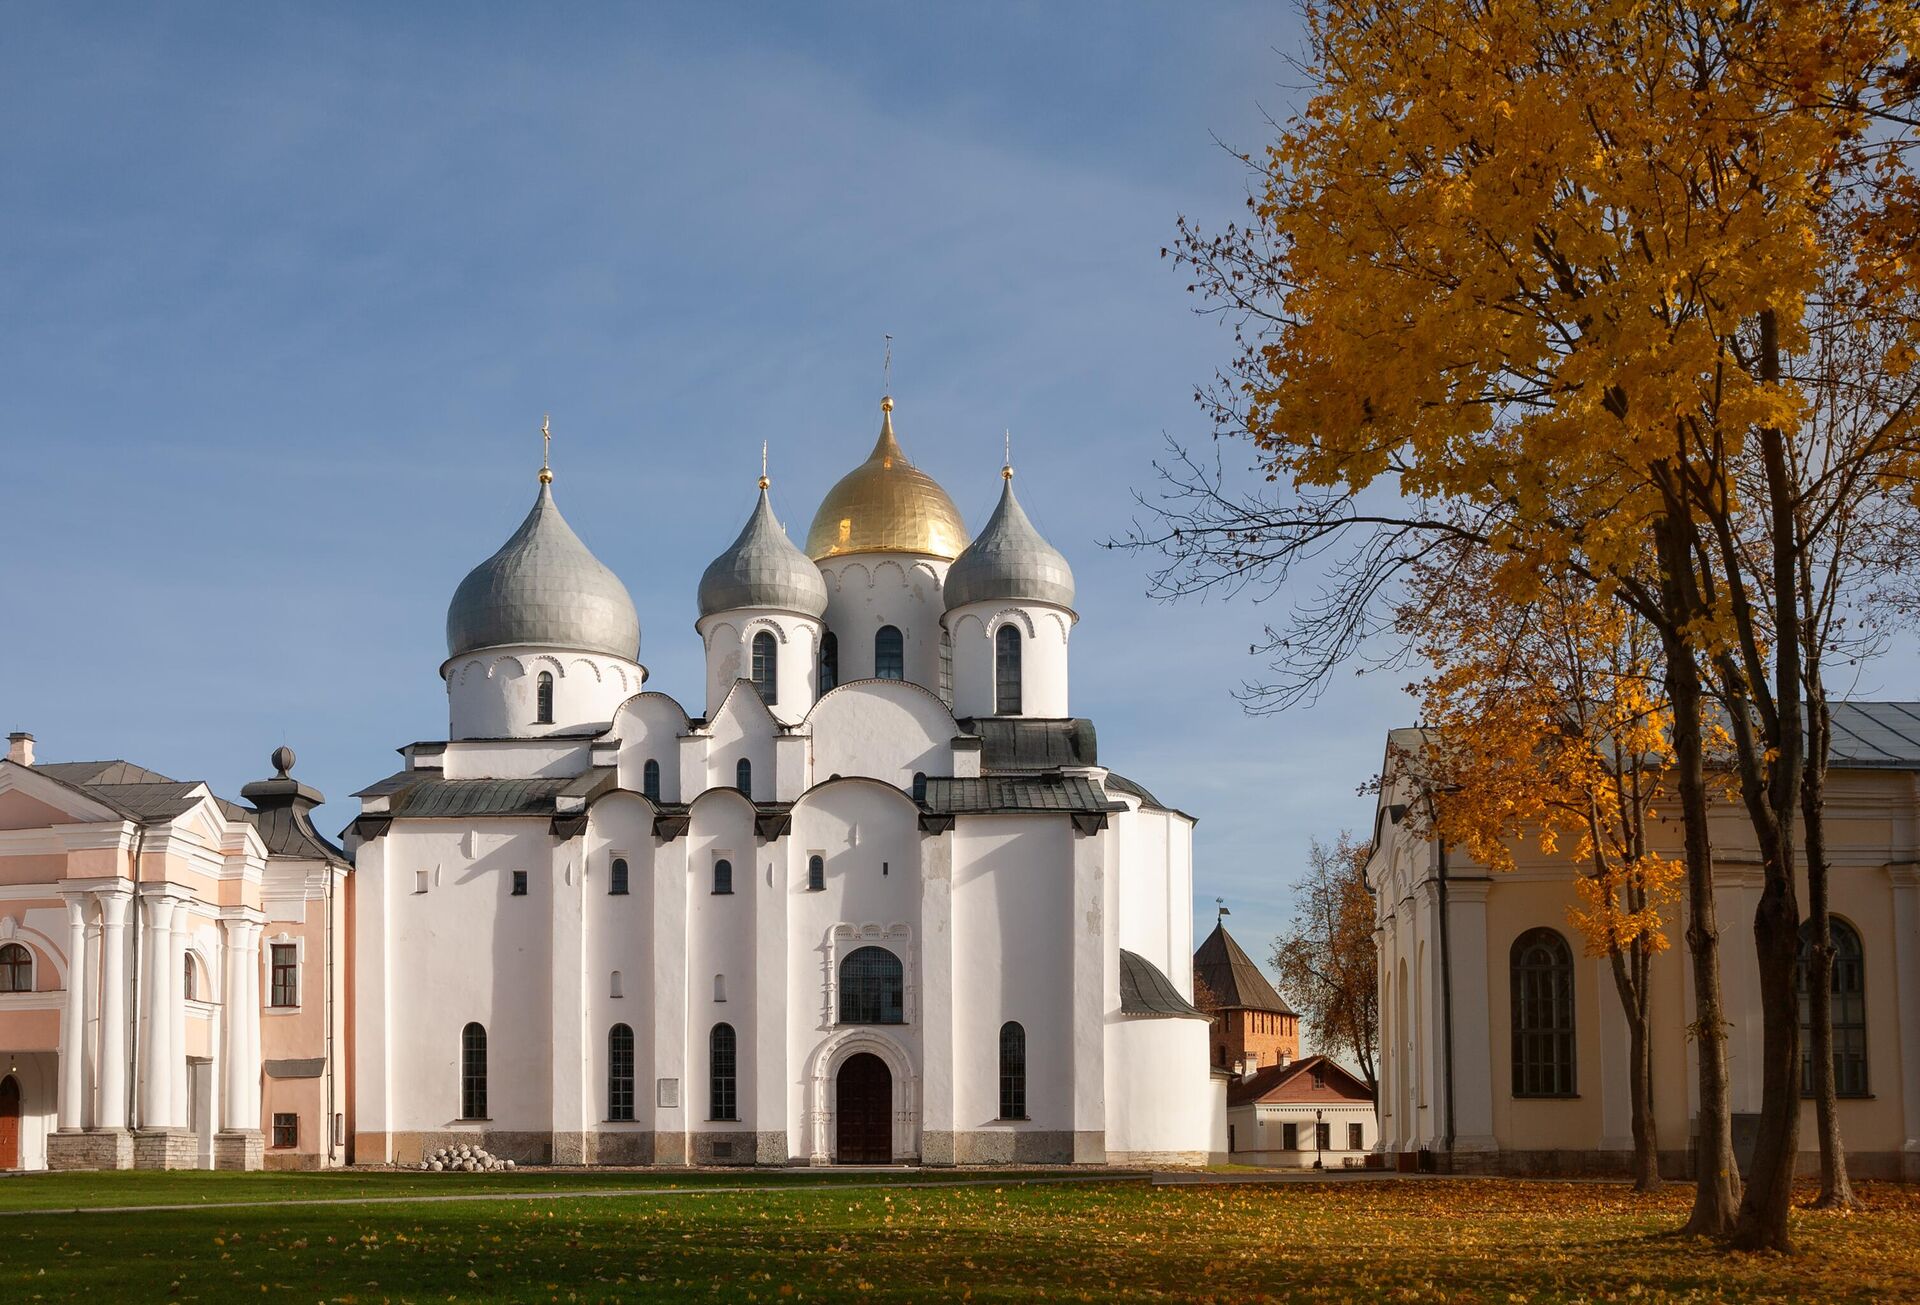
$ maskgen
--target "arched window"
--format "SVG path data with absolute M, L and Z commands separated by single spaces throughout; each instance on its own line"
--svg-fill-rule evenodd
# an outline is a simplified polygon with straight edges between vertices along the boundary
M 1564 938 L 1553 929 L 1537 928 L 1520 935 L 1511 946 L 1512 1091 L 1515 1097 L 1547 1097 L 1572 1095 L 1575 1090 L 1574 1038 L 1574 980 L 1572 954 Z
M 608 1039 L 608 1095 L 607 1118 L 611 1121 L 630 1121 L 634 1119 L 634 1089 L 635 1071 L 634 1036 L 630 1027 L 624 1023 L 615 1025 L 610 1029 Z
M 26 946 L 16 943 L 9 943 L 0 947 L 0 993 L 23 993 L 33 991 L 32 958 Z
M 899 680 L 904 679 L 904 644 L 902 632 L 894 625 L 881 626 L 875 635 L 874 654 L 874 675 L 878 678 Z
M 736 1033 L 730 1024 L 720 1023 L 713 1027 L 710 1037 L 710 1119 L 717 1121 L 737 1120 L 736 1065 Z
M 823 636 L 821 645 L 819 677 L 819 693 L 823 695 L 835 687 L 839 677 L 839 660 L 837 635 L 830 631 Z
M 194 958 L 191 954 L 185 954 L 183 958 L 182 993 L 184 999 L 189 1001 L 198 1000 L 197 968 Z
M 726 859 L 720 859 L 715 862 L 713 872 L 713 894 L 729 894 L 733 893 L 732 878 L 732 867 L 730 861 Z
M 1000 1105 L 999 1118 L 1004 1119 L 1022 1119 L 1027 1116 L 1026 1099 L 1026 1040 L 1023 1025 L 1010 1021 L 1003 1024 L 1000 1033 Z
M 1001 626 L 995 636 L 996 651 L 995 708 L 997 714 L 1016 715 L 1022 712 L 1022 642 L 1020 632 L 1015 625 L 1009 623 Z
M 773 706 L 777 700 L 777 650 L 775 637 L 769 632 L 761 631 L 754 636 L 751 646 L 751 680 L 763 703 Z
M 1830 1004 L 1835 1087 L 1838 1096 L 1866 1096 L 1868 1091 L 1863 947 L 1858 931 L 1840 918 L 1830 918 L 1830 931 L 1834 954 L 1831 981 Z M 1811 923 L 1802 923 L 1796 976 L 1801 1034 L 1801 1091 L 1809 1096 L 1813 1093 L 1812 1016 L 1807 964 L 1812 943 Z
M 904 977 L 902 963 L 892 951 L 876 946 L 865 946 L 850 952 L 840 963 L 839 1021 L 844 1024 L 898 1024 L 904 1022 Z
M 537 680 L 536 703 L 536 723 L 543 724 L 554 723 L 554 682 L 551 672 L 539 672 Z
M 611 861 L 609 888 L 609 895 L 629 895 L 629 869 L 627 861 L 623 858 L 616 857 Z
M 744 796 L 751 800 L 753 795 L 752 790 L 752 769 L 750 760 L 746 758 L 741 758 L 736 765 L 736 788 Z
M 483 1119 L 487 1117 L 488 1104 L 487 1055 L 487 1035 L 483 1026 L 476 1022 L 467 1024 L 463 1030 L 461 1048 L 461 1117 L 465 1119 Z
M 807 886 L 809 891 L 824 891 L 824 860 L 823 856 L 816 854 L 809 857 L 808 866 L 808 879 Z
M 642 794 L 656 804 L 660 802 L 660 766 L 657 760 L 649 758 L 644 762 L 642 774 Z
M 713 991 L 713 1001 L 722 1003 L 727 1000 L 725 974 L 721 973 L 714 976 Z
M 913 777 L 911 788 L 912 797 L 916 803 L 924 804 L 926 800 L 927 786 L 927 778 L 924 772 L 916 772 Z

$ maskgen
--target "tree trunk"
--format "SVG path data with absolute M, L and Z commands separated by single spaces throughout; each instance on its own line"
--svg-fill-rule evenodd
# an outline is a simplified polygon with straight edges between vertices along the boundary
M 1634 1144 L 1632 1175 L 1635 1191 L 1645 1192 L 1659 1188 L 1658 1148 L 1653 1106 L 1651 1062 L 1651 1041 L 1648 1035 L 1648 1003 L 1644 972 L 1640 962 L 1645 943 L 1636 940 L 1629 955 L 1615 948 L 1609 955 L 1618 993 L 1629 1024 L 1630 1039 L 1629 1076 L 1631 1126 Z
M 1809 945 L 1805 964 L 1810 1014 L 1810 1058 L 1820 1154 L 1820 1190 L 1813 1204 L 1817 1208 L 1856 1208 L 1861 1204 L 1852 1193 L 1837 1110 L 1831 1003 L 1833 953 L 1829 904 L 1829 885 L 1824 833 L 1824 791 L 1830 722 L 1827 705 L 1811 669 L 1808 700 L 1809 760 L 1802 787 L 1807 866 Z
M 1668 490 L 1669 511 L 1655 525 L 1664 619 L 1660 624 L 1665 656 L 1665 685 L 1673 713 L 1674 770 L 1683 818 L 1688 912 L 1686 935 L 1695 995 L 1699 1103 L 1695 1149 L 1695 1199 L 1685 1232 L 1719 1238 L 1731 1233 L 1741 1193 L 1732 1140 L 1726 1044 L 1727 1027 L 1722 996 L 1702 732 L 1702 689 L 1698 666 L 1684 633 L 1699 611 L 1697 587 L 1692 572 L 1684 522 L 1677 516 L 1676 494 Z

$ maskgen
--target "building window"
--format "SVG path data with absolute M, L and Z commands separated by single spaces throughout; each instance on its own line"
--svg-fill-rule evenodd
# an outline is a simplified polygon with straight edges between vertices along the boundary
M 610 974 L 609 996 L 613 999 L 619 999 L 624 997 L 622 971 L 615 969 Z
M 713 870 L 713 885 L 712 892 L 717 895 L 731 894 L 733 890 L 732 881 L 732 867 L 729 860 L 721 859 L 715 862 Z
M 272 1148 L 277 1149 L 295 1149 L 298 1144 L 298 1113 L 283 1113 L 275 1112 L 272 1118 Z
M 270 987 L 270 1004 L 277 1008 L 290 1008 L 298 1005 L 297 948 L 294 944 L 275 943 L 270 945 L 271 982 Z
M 487 1117 L 488 1101 L 487 1062 L 487 1035 L 483 1026 L 475 1022 L 466 1025 L 462 1033 L 461 1050 L 461 1117 L 465 1119 L 483 1119 Z
M 1356 1122 L 1349 1122 L 1347 1126 L 1347 1149 L 1351 1151 L 1361 1151 L 1365 1149 L 1363 1124 Z
M 536 701 L 536 724 L 551 724 L 554 720 L 554 682 L 551 672 L 539 672 L 537 680 Z
M 821 645 L 819 679 L 819 694 L 824 695 L 837 685 L 839 674 L 839 664 L 837 635 L 830 631 L 823 636 Z
M 183 958 L 182 993 L 184 999 L 188 1001 L 198 1000 L 197 968 L 194 958 L 191 954 L 186 954 Z
M 713 985 L 713 1000 L 718 1003 L 727 1001 L 725 974 L 715 974 Z
M 608 1033 L 608 1095 L 607 1118 L 612 1121 L 632 1121 L 635 1116 L 635 1055 L 634 1036 L 630 1027 L 624 1023 L 614 1025 Z
M 912 781 L 911 792 L 913 799 L 916 803 L 924 805 L 926 801 L 927 787 L 927 776 L 922 772 L 915 772 Z
M 892 951 L 880 947 L 866 945 L 851 952 L 840 963 L 839 1022 L 845 1024 L 899 1024 L 904 1022 L 904 975 L 901 961 Z
M 657 805 L 660 801 L 660 767 L 658 761 L 650 758 L 645 761 L 642 772 L 642 794 Z
M 751 644 L 751 678 L 754 687 L 765 705 L 775 705 L 777 701 L 777 651 L 776 640 L 770 632 L 762 631 L 755 635 Z
M 999 1063 L 1000 1081 L 1000 1099 L 999 1118 L 1004 1119 L 1023 1119 L 1027 1117 L 1026 1092 L 1026 1039 L 1022 1024 L 1009 1021 L 1000 1029 Z
M 528 872 L 524 870 L 513 870 L 511 874 L 511 884 L 510 895 L 518 897 L 526 896 L 528 892 Z
M 1290 1121 L 1282 1124 L 1282 1150 L 1293 1151 L 1298 1149 L 1298 1123 Z
M 904 679 L 904 642 L 902 632 L 894 625 L 881 626 L 875 635 L 874 652 L 874 673 L 877 678 L 900 680 Z
M 824 891 L 824 857 L 817 853 L 808 858 L 807 883 L 808 891 Z
M 1850 924 L 1838 918 L 1829 918 L 1833 953 L 1830 1004 L 1835 1089 L 1838 1096 L 1867 1096 L 1866 1015 L 1864 996 L 1864 952 L 1860 936 Z M 1810 925 L 1802 923 L 1796 977 L 1801 1035 L 1801 1092 L 1807 1096 L 1813 1093 L 1812 1016 L 1807 967 L 1812 934 Z
M 1022 642 L 1020 632 L 1012 623 L 1001 625 L 995 636 L 996 653 L 995 664 L 995 710 L 997 714 L 1016 715 L 1022 712 Z
M 1315 1135 L 1316 1149 L 1322 1151 L 1331 1150 L 1331 1124 L 1326 1122 L 1318 1122 L 1315 1126 Z
M 1574 976 L 1571 952 L 1564 938 L 1552 929 L 1538 928 L 1519 935 L 1511 949 L 1512 1092 L 1515 1097 L 1571 1096 L 1575 1090 L 1574 1039 Z
M 741 758 L 736 765 L 736 787 L 739 793 L 751 801 L 753 796 L 752 787 L 752 769 L 750 760 L 746 758 Z
M 610 870 L 609 895 L 629 895 L 629 871 L 628 862 L 623 858 L 616 857 L 612 860 Z
M 430 875 L 428 870 L 416 870 L 415 875 L 415 884 L 414 893 L 423 894 L 429 890 Z
M 717 1121 L 737 1120 L 736 1071 L 736 1033 L 730 1024 L 720 1023 L 713 1027 L 710 1037 L 710 1119 Z
M 32 961 L 31 954 L 25 946 L 17 943 L 9 943 L 0 947 L 0 992 L 11 993 L 24 993 L 33 991 Z

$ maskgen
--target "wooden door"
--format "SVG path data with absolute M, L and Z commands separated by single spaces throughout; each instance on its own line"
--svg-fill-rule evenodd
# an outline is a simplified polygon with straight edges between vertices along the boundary
M 21 1098 L 18 1082 L 10 1075 L 0 1080 L 0 1170 L 18 1169 L 21 1163 L 20 1148 Z
M 836 1079 L 837 1160 L 842 1163 L 889 1163 L 892 1159 L 892 1087 L 890 1071 L 880 1058 L 868 1052 L 852 1056 L 841 1068 Z

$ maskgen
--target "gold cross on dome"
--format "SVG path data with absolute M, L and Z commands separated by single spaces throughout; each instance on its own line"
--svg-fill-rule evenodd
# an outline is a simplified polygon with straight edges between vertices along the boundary
M 542 484 L 550 484 L 553 478 L 550 468 L 550 452 L 551 440 L 550 415 L 544 415 L 541 430 L 543 438 L 543 462 L 539 478 Z

